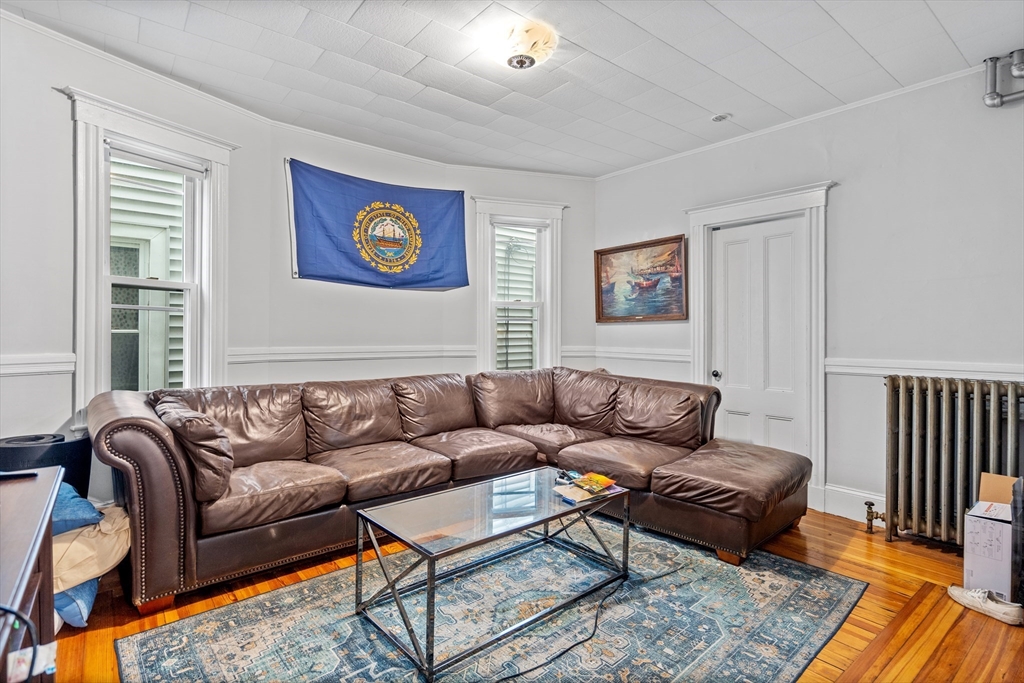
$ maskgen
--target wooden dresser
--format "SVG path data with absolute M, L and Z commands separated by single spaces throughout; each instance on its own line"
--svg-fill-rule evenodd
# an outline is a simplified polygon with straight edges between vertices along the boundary
M 62 467 L 37 468 L 37 476 L 32 478 L 0 481 L 0 604 L 14 607 L 31 618 L 37 629 L 40 645 L 54 641 L 54 609 L 51 516 L 64 471 Z M 0 613 L 0 681 L 7 681 L 6 666 L 7 652 L 31 646 L 27 628 L 13 629 L 14 616 Z M 53 676 L 41 675 L 32 680 L 51 681 Z

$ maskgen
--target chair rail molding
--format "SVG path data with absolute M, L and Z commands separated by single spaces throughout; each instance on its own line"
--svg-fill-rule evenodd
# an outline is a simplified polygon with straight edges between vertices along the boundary
M 417 359 L 437 359 L 476 358 L 476 347 L 471 345 L 425 345 L 421 346 L 374 346 L 370 347 L 354 346 L 310 347 L 242 347 L 227 349 L 227 364 L 234 365 L 273 363 L 322 362 L 342 362 Z
M 923 376 L 958 379 L 972 379 L 996 381 L 1024 381 L 1024 364 L 950 361 L 874 359 L 852 358 L 830 358 L 825 360 L 826 374 L 831 375 L 882 377 L 893 375 Z
M 0 376 L 27 376 L 72 374 L 75 370 L 75 353 L 43 353 L 41 354 L 10 354 L 0 355 Z

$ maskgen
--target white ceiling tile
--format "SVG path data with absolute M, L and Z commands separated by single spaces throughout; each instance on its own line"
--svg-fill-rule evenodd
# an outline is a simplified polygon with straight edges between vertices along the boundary
M 292 88 L 315 94 L 321 93 L 329 80 L 327 77 L 280 62 L 274 62 L 272 66 L 263 77 L 265 80 Z
M 401 3 L 388 0 L 374 0 L 370 2 L 363 2 L 352 16 L 348 23 L 356 27 L 400 45 L 405 45 L 430 23 L 430 19 L 407 8 L 403 7 Z
M 209 90 L 210 88 L 199 82 L 177 76 L 172 73 L 167 76 L 175 81 L 188 87 L 198 91 L 201 90 L 205 87 Z
M 760 72 L 736 75 L 731 80 L 741 87 L 758 96 L 763 98 L 766 93 L 775 92 L 810 80 L 805 75 L 792 65 L 788 63 L 783 63 L 779 65 Z
M 593 85 L 589 86 L 590 90 L 614 101 L 623 101 L 641 94 L 656 87 L 653 83 L 627 72 L 623 72 L 617 75 Z
M 877 60 L 858 47 L 855 51 L 833 59 L 817 61 L 810 61 L 803 64 L 795 63 L 806 75 L 819 84 L 824 86 L 877 70 L 880 66 Z
M 304 113 L 293 107 L 268 101 L 234 92 L 220 89 L 210 86 L 202 86 L 201 90 L 222 99 L 273 120 L 288 123 L 294 123 Z
M 232 85 L 231 89 L 236 92 L 268 101 L 280 103 L 289 92 L 291 92 L 290 88 L 261 79 L 255 78 L 241 74 L 237 74 Z
M 707 3 L 683 0 L 665 3 L 661 9 L 637 21 L 638 25 L 671 46 L 682 49 L 690 38 L 726 20 L 725 16 Z
M 652 39 L 651 35 L 646 31 L 630 21 L 616 14 L 611 14 L 609 17 L 591 27 L 577 36 L 573 41 L 584 48 L 607 59 L 614 59 L 627 52 L 638 47 Z
M 125 40 L 109 35 L 105 37 L 105 48 L 107 52 L 159 73 L 166 74 L 171 72 L 175 58 L 173 54 L 132 41 Z
M 903 85 L 906 86 L 957 71 L 968 67 L 967 63 L 945 32 L 902 47 L 898 49 L 874 56 L 878 63 Z
M 677 95 L 659 87 L 655 87 L 624 101 L 623 104 L 632 109 L 651 115 L 659 111 L 684 104 L 687 101 Z
M 439 131 L 424 129 L 414 123 L 385 117 L 374 126 L 382 131 L 424 144 L 440 147 L 451 141 L 451 136 Z
M 554 71 L 564 64 L 588 52 L 581 46 L 565 38 L 559 38 L 556 48 L 547 60 L 536 66 L 530 71 L 545 71 L 550 72 Z M 513 70 L 506 63 L 502 63 L 503 67 L 511 72 Z
M 665 4 L 665 0 L 601 0 L 604 5 L 621 15 L 635 23 L 644 18 L 663 8 Z
M 707 141 L 700 137 L 685 131 L 670 127 L 663 132 L 652 129 L 647 129 L 637 132 L 638 137 L 643 138 L 652 143 L 668 149 L 676 153 L 693 150 L 706 145 Z
M 798 118 L 820 112 L 830 108 L 841 106 L 842 102 L 814 82 L 808 79 L 800 83 L 762 96 L 765 101 L 793 117 Z
M 253 51 L 266 57 L 302 68 L 308 69 L 312 67 L 323 53 L 323 49 L 305 42 L 277 33 L 268 29 L 263 29 Z
M 706 65 L 717 61 L 755 44 L 755 39 L 748 32 L 729 21 L 724 21 L 690 38 L 684 44 L 677 46 L 681 51 L 698 62 Z
M 192 5 L 199 5 L 222 13 L 226 13 L 228 5 L 230 4 L 230 0 L 192 0 Z
M 1017 0 L 1002 1 L 990 0 L 979 0 L 960 2 L 946 0 L 945 2 L 930 2 L 929 6 L 970 63 L 979 63 L 987 57 L 1005 53 L 1024 45 L 1024 3 Z M 982 49 L 975 53 L 975 45 Z M 979 38 L 983 40 L 970 40 Z
M 208 54 L 203 60 L 213 65 L 261 79 L 271 68 L 275 63 L 272 59 L 265 57 L 221 43 L 212 42 Z
M 294 38 L 336 53 L 352 57 L 370 40 L 370 34 L 332 18 L 316 12 L 310 12 L 293 35 Z
M 171 72 L 174 76 L 228 90 L 235 91 L 235 83 L 240 74 L 179 55 L 175 59 Z
M 372 92 L 402 101 L 406 101 L 425 88 L 423 84 L 383 70 L 377 70 L 370 78 L 361 85 Z
M 476 156 L 483 161 L 496 164 L 500 164 L 515 156 L 511 153 L 503 150 L 498 150 L 491 148 L 487 148 L 480 151 Z
M 198 5 L 193 4 L 190 9 L 185 28 L 186 32 L 243 49 L 250 50 L 255 46 L 263 29 L 256 25 Z
M 536 125 L 556 129 L 578 118 L 578 115 L 563 110 L 558 108 L 542 104 L 540 108 L 524 117 Z
M 743 28 L 749 28 L 762 25 L 798 8 L 806 0 L 759 0 L 755 2 L 748 0 L 730 0 L 714 3 L 715 9 Z
M 588 106 L 599 98 L 599 95 L 591 91 L 571 83 L 568 83 L 539 98 L 544 103 L 564 109 L 568 111 L 575 111 L 580 108 Z
M 488 128 L 463 121 L 458 121 L 444 131 L 449 134 L 456 137 L 468 140 L 477 140 L 487 135 L 491 132 Z
M 830 15 L 814 2 L 802 3 L 795 9 L 777 18 L 759 25 L 750 27 L 748 31 L 756 38 L 773 50 L 778 51 L 809 39 L 836 27 L 836 23 Z
M 760 43 L 755 43 L 741 50 L 709 64 L 708 67 L 720 75 L 732 80 L 770 69 L 786 63 L 784 59 L 777 54 Z
M 681 99 L 680 103 L 661 110 L 649 113 L 652 117 L 677 127 L 681 128 L 681 124 L 700 118 L 711 118 L 712 112 L 685 99 Z
M 8 12 L 17 17 L 24 18 L 24 14 L 21 8 L 11 5 L 4 1 L 0 0 L 0 10 Z
M 518 136 L 538 126 L 519 118 L 507 115 L 503 115 L 487 125 L 488 127 L 495 131 L 513 136 Z
M 898 89 L 902 87 L 884 68 L 879 67 L 872 71 L 826 85 L 826 89 L 843 102 L 850 103 L 865 99 Z
M 945 35 L 945 31 L 935 16 L 926 5 L 920 10 L 868 30 L 850 31 L 859 44 L 869 53 L 875 55 L 897 50 L 909 44 L 918 42 L 939 35 Z
M 489 0 L 410 0 L 405 3 L 406 7 L 411 10 L 449 27 L 458 30 L 462 28 L 485 9 L 490 4 Z
M 853 2 L 848 2 L 838 6 L 826 8 L 833 18 L 842 26 L 853 33 L 858 34 L 895 21 L 905 16 L 927 9 L 923 0 L 901 0 L 897 2 L 892 0 L 857 0 Z
M 829 61 L 857 52 L 864 53 L 863 49 L 849 34 L 844 28 L 838 26 L 807 40 L 779 51 L 779 55 L 792 64 L 805 71 L 804 67 L 818 62 Z
M 408 78 L 432 87 L 444 90 L 448 90 L 455 87 L 469 78 L 470 74 L 458 68 L 429 57 L 426 57 L 404 74 Z
M 227 9 L 228 14 L 237 18 L 262 27 L 271 29 L 292 37 L 310 11 L 308 8 L 289 2 L 281 2 L 277 0 L 231 0 Z
M 358 141 L 368 145 L 367 137 L 375 134 L 367 128 L 358 126 L 332 118 L 322 116 L 309 112 L 300 112 L 299 116 L 294 119 L 291 124 L 344 139 Z
M 678 94 L 698 84 L 718 77 L 716 73 L 707 67 L 687 57 L 686 61 L 676 64 L 645 78 L 649 81 L 671 92 Z
M 528 116 L 542 107 L 543 103 L 536 99 L 517 92 L 513 92 L 499 100 L 495 102 L 492 106 L 496 110 L 505 114 L 522 118 Z
M 969 65 L 981 64 L 989 57 L 1005 55 L 1024 44 L 1024 21 L 1015 24 L 1009 22 L 992 31 L 963 38 L 957 41 L 957 46 Z
M 597 122 L 584 118 L 580 118 L 560 128 L 561 132 L 583 139 L 591 139 L 592 136 L 607 132 L 609 130 L 614 130 L 605 124 Z
M 138 41 L 139 31 L 139 18 L 131 14 L 96 3 L 79 0 L 59 0 L 60 20 L 87 29 L 131 41 Z
M 793 120 L 793 117 L 770 105 L 764 104 L 763 106 L 755 108 L 739 110 L 734 114 L 730 120 L 737 125 L 749 131 L 763 130 Z
M 481 144 L 498 149 L 507 150 L 521 141 L 513 136 L 498 132 L 491 132 L 490 134 L 478 140 Z
M 409 103 L 419 107 L 455 118 L 465 101 L 458 97 L 445 92 L 431 87 L 427 87 L 408 100 Z
M 140 24 L 139 43 L 181 56 L 200 60 L 205 59 L 210 50 L 211 42 L 207 39 L 172 28 L 166 25 L 143 19 Z
M 465 101 L 456 113 L 456 119 L 477 125 L 486 126 L 501 116 L 501 112 L 493 108 L 480 105 L 469 101 Z
M 531 16 L 532 11 L 540 4 L 541 0 L 498 0 L 502 5 L 524 17 Z
M 345 22 L 349 21 L 362 2 L 362 0 L 295 0 L 297 4 L 341 22 Z
M 450 65 L 456 65 L 478 49 L 476 42 L 467 36 L 438 22 L 431 21 L 423 30 L 407 43 L 406 47 Z
M 684 91 L 682 95 L 685 99 L 691 102 L 714 112 L 718 112 L 723 103 L 731 99 L 744 94 L 750 95 L 745 90 L 731 81 L 720 77 L 716 77 Z
M 570 81 L 564 74 L 558 72 L 550 73 L 529 71 L 511 71 L 510 75 L 500 83 L 505 87 L 533 98 L 538 98 Z
M 313 72 L 327 77 L 331 79 L 354 85 L 364 86 L 370 79 L 382 73 L 393 76 L 374 67 L 347 56 L 325 50 L 309 70 Z
M 60 21 L 60 12 L 59 5 L 57 0 L 6 0 L 5 5 L 16 7 L 24 10 L 28 10 L 36 15 Z
M 609 127 L 635 135 L 637 130 L 657 124 L 662 125 L 666 124 L 642 113 L 632 110 L 606 122 Z
M 587 118 L 599 122 L 604 122 L 630 111 L 628 107 L 616 101 L 601 96 L 599 99 L 594 101 L 590 106 L 577 112 Z
M 454 138 L 443 146 L 447 149 L 467 155 L 471 155 L 485 148 L 485 146 L 477 142 L 453 137 Z
M 688 59 L 684 54 L 658 39 L 652 39 L 636 48 L 625 53 L 616 60 L 616 64 L 627 71 L 643 77 L 656 73 Z
M 563 134 L 546 127 L 539 126 L 520 135 L 523 140 L 547 147 L 555 140 L 560 138 Z
M 457 67 L 467 72 L 496 83 L 501 83 L 510 75 L 516 72 L 494 59 L 483 50 L 477 50 L 458 63 Z M 533 69 L 530 73 L 544 73 Z
M 619 74 L 622 70 L 610 62 L 596 55 L 590 53 L 586 53 L 565 64 L 553 73 L 571 80 L 575 79 L 586 84 L 595 84 Z
M 481 105 L 488 106 L 511 93 L 510 89 L 474 75 L 470 74 L 468 78 L 450 90 L 452 94 Z
M 530 18 L 543 21 L 552 26 L 559 35 L 564 35 L 573 41 L 579 35 L 598 23 L 609 18 L 616 16 L 614 12 L 595 0 L 546 0 L 535 7 L 530 14 Z
M 327 83 L 324 85 L 319 94 L 328 99 L 357 108 L 365 105 L 377 97 L 377 94 L 363 88 L 351 84 L 329 79 Z
M 187 0 L 163 0 L 156 2 L 149 0 L 107 0 L 106 5 L 114 9 L 129 13 L 138 17 L 155 21 L 180 30 L 184 30 L 190 4 Z M 34 5 L 40 5 L 45 4 L 34 0 L 28 0 Z
M 402 76 L 425 57 L 422 54 L 383 39 L 377 36 L 372 36 L 354 56 L 357 60 Z
M 416 106 L 381 96 L 378 96 L 364 107 L 368 111 L 387 117 L 403 121 L 412 125 L 418 125 L 437 131 L 445 130 L 457 122 L 454 118 L 426 110 Z
M 532 158 L 547 151 L 549 147 L 545 145 L 541 145 L 536 143 L 524 140 L 520 140 L 508 150 L 516 154 Z
M 508 27 L 521 18 L 517 13 L 496 2 L 492 2 L 458 30 L 469 36 L 480 43 L 484 44 L 507 33 Z
M 698 119 L 684 124 L 683 128 L 688 132 L 711 143 L 719 142 L 736 137 L 747 134 L 749 131 L 730 121 L 714 122 L 709 119 Z

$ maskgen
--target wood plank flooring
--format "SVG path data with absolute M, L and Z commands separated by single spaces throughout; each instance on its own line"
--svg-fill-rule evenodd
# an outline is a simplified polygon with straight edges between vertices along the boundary
M 802 675 L 801 682 L 846 681 L 985 682 L 1024 681 L 1024 628 L 1008 626 L 960 606 L 946 596 L 946 585 L 962 581 L 962 558 L 949 549 L 904 538 L 886 544 L 883 533 L 865 534 L 862 524 L 811 510 L 796 530 L 790 530 L 769 542 L 765 550 L 870 583 L 867 590 L 845 623 Z M 352 553 L 324 556 L 179 596 L 173 608 L 143 618 L 125 599 L 116 572 L 103 577 L 88 628 L 64 627 L 59 634 L 57 683 L 108 682 L 119 680 L 113 640 L 355 564 Z M 384 546 L 385 553 L 401 550 L 400 544 Z

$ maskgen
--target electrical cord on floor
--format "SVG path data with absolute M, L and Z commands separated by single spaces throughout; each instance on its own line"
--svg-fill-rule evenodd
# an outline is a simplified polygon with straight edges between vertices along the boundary
M 521 671 L 496 679 L 494 683 L 499 683 L 517 678 L 547 666 L 577 647 L 588 642 L 596 636 L 601 613 L 606 601 L 617 593 L 621 587 L 625 584 L 626 580 L 622 579 L 615 588 L 601 599 L 595 612 L 593 628 L 588 636 L 564 648 L 542 662 L 528 669 Z M 641 584 L 672 575 L 692 565 L 687 562 L 672 569 L 656 575 L 640 577 Z M 705 578 L 703 575 L 685 580 L 681 585 L 687 585 L 695 581 Z M 572 538 L 565 526 L 564 521 L 559 520 L 562 525 L 566 537 L 575 542 L 580 543 Z
M 35 624 L 23 613 L 13 608 L 2 605 L 0 605 L 0 612 L 5 612 L 13 615 L 17 619 L 24 623 L 28 629 L 32 648 L 32 654 L 28 671 L 28 675 L 25 680 L 31 679 L 35 666 L 39 645 L 38 635 Z

